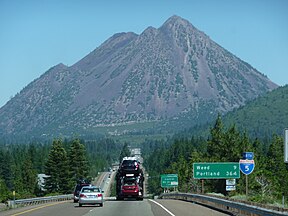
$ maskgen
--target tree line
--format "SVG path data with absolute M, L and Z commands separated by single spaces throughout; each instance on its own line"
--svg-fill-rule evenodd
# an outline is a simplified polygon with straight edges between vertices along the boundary
M 13 198 L 12 192 L 16 191 L 16 199 L 25 198 L 55 194 L 59 194 L 72 193 L 74 187 L 78 180 L 82 179 L 86 179 L 90 180 L 97 176 L 98 172 L 110 166 L 113 162 L 117 160 L 122 146 L 117 144 L 111 139 L 104 139 L 88 141 L 84 142 L 83 140 L 77 139 L 70 140 L 54 139 L 51 144 L 36 143 L 32 143 L 28 145 L 23 145 L 9 144 L 11 145 L 0 144 L 0 202 L 4 202 Z M 36 174 L 46 174 L 44 187 L 41 187 Z
M 210 129 L 208 138 L 199 136 L 166 138 L 168 140 L 147 140 L 141 145 L 145 168 L 149 174 L 148 183 L 149 191 L 159 195 L 163 190 L 160 186 L 160 174 L 178 174 L 179 180 L 179 190 L 185 192 L 201 192 L 202 186 L 199 180 L 193 179 L 193 162 L 238 162 L 243 152 L 254 152 L 255 169 L 249 176 L 249 199 L 263 202 L 267 202 L 281 198 L 282 194 L 288 196 L 288 171 L 283 159 L 283 137 L 275 135 L 270 139 L 262 140 L 250 137 L 248 133 L 240 132 L 234 124 L 228 128 L 224 127 L 220 114 L 215 123 Z M 68 140 L 56 139 L 47 144 L 41 143 L 34 143 L 27 145 L 11 145 L 0 144 L 0 202 L 12 198 L 12 191 L 16 191 L 16 198 L 23 198 L 58 193 L 71 193 L 78 179 L 83 178 L 91 179 L 96 176 L 98 172 L 108 168 L 114 162 L 120 160 L 125 156 L 129 155 L 128 142 L 122 145 L 111 139 L 104 138 L 97 140 L 82 140 L 78 139 Z M 225 180 L 204 180 L 205 192 L 215 192 L 230 196 L 238 194 L 245 194 L 245 177 L 241 173 L 241 177 L 237 180 L 236 191 L 230 192 L 225 191 Z M 47 175 L 43 191 L 39 186 L 37 176 L 40 172 Z
M 255 170 L 248 176 L 249 182 L 249 199 L 261 202 L 267 202 L 282 198 L 282 194 L 288 196 L 288 171 L 287 164 L 284 163 L 283 150 L 284 145 L 283 136 L 274 135 L 269 144 L 256 138 L 253 139 L 244 132 L 240 133 L 234 124 L 228 128 L 224 128 L 222 120 L 219 114 L 213 127 L 210 128 L 210 134 L 208 138 L 199 137 L 185 138 L 180 138 L 173 140 L 171 144 L 164 141 L 156 141 L 146 142 L 143 146 L 144 150 L 145 166 L 150 176 L 148 186 L 150 191 L 159 194 L 164 191 L 160 186 L 160 174 L 178 174 L 179 185 L 178 190 L 185 192 L 200 192 L 202 184 L 200 180 L 193 179 L 193 163 L 198 162 L 239 162 L 243 152 L 254 152 Z M 205 180 L 204 183 L 205 192 L 213 192 L 231 196 L 238 194 L 245 194 L 245 177 L 241 172 L 241 176 L 236 182 L 236 191 L 226 192 L 226 181 L 221 179 L 215 180 Z

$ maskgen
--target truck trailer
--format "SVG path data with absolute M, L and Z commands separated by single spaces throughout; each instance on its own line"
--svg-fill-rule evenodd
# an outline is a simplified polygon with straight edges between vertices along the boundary
M 140 167 L 140 164 L 138 160 L 133 157 L 125 157 L 122 161 L 116 174 L 116 199 L 119 200 L 124 200 L 124 198 L 135 198 L 138 200 L 143 200 L 144 190 L 143 184 L 144 182 L 144 178 L 143 171 Z

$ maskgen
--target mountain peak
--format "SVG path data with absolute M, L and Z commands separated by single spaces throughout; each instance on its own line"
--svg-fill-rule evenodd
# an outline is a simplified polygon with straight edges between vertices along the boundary
M 176 15 L 171 16 L 173 17 L 168 18 L 166 22 L 162 25 L 162 27 L 166 27 L 171 28 L 174 26 L 176 26 L 183 25 L 184 27 L 191 26 L 193 25 L 188 21 Z
M 155 28 L 151 26 L 150 26 L 144 30 L 141 34 L 141 36 L 146 35 L 152 35 L 157 34 L 157 31 L 159 31 Z
M 18 134 L 52 134 L 76 132 L 89 130 L 94 131 L 96 127 L 135 122 L 160 121 L 170 119 L 184 119 L 191 118 L 191 122 L 198 124 L 206 122 L 219 112 L 224 113 L 245 104 L 249 100 L 277 87 L 277 86 L 249 65 L 218 45 L 206 36 L 189 22 L 181 17 L 173 15 L 159 28 L 148 27 L 140 36 L 132 32 L 115 34 L 92 52 L 71 67 L 67 67 L 60 64 L 49 70 L 32 84 L 0 109 L 0 136 Z
M 168 22 L 172 23 L 179 22 L 184 22 L 182 21 L 187 22 L 188 22 L 188 21 L 179 16 L 175 15 L 171 16 L 171 17 L 167 19 L 165 23 Z
M 177 35 L 178 33 L 183 34 L 181 33 L 188 34 L 193 34 L 196 32 L 201 32 L 193 26 L 189 21 L 182 18 L 176 15 L 173 15 L 173 16 L 166 20 L 166 21 L 159 29 L 160 31 L 166 35 Z

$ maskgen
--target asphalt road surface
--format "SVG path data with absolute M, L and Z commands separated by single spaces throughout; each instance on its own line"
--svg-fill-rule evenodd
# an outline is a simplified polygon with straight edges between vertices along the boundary
M 29 206 L 0 212 L 0 216 L 49 216 L 99 216 L 97 215 L 106 216 L 175 216 L 193 216 L 191 215 L 200 216 L 222 216 L 227 214 L 221 213 L 216 211 L 193 203 L 175 200 L 158 200 L 144 199 L 143 201 L 139 201 L 132 199 L 122 201 L 118 201 L 114 198 L 108 198 L 111 182 L 115 175 L 109 177 L 109 173 L 103 171 L 100 175 L 94 185 L 100 185 L 105 192 L 103 196 L 109 199 L 104 202 L 104 207 L 90 205 L 79 207 L 78 203 L 74 203 L 73 200 L 58 202 L 47 203 L 33 206 Z
M 173 200 L 157 200 L 145 199 L 142 201 L 137 201 L 133 199 L 130 199 L 122 201 L 118 201 L 114 198 L 110 198 L 104 202 L 104 207 L 90 205 L 79 207 L 78 203 L 73 203 L 73 200 L 71 200 L 60 202 L 45 203 L 40 205 L 30 206 L 0 212 L 0 216 L 38 216 L 99 216 L 97 215 L 106 216 L 176 216 L 188 216 L 192 215 L 199 216 L 223 216 L 224 214 L 202 206 L 188 202 Z M 96 185 L 100 185 L 105 192 L 104 197 L 109 197 L 109 187 L 114 176 L 113 175 L 109 177 L 109 173 L 103 172 L 99 177 L 95 183 Z
M 199 216 L 222 216 L 227 214 L 221 213 L 199 205 L 187 202 L 180 201 L 174 200 L 151 200 L 146 199 L 142 201 L 137 201 L 132 199 L 130 200 L 118 201 L 114 200 L 106 201 L 104 203 L 104 207 L 94 206 L 89 206 L 79 207 L 77 203 L 73 203 L 73 201 L 60 202 L 56 203 L 51 203 L 40 205 L 27 207 L 19 209 L 9 210 L 11 211 L 0 212 L 0 215 L 6 216 L 10 215 L 19 216 L 17 215 L 26 216 L 52 216 L 98 216 L 98 215 L 105 216 L 173 216 L 188 216 L 192 215 Z

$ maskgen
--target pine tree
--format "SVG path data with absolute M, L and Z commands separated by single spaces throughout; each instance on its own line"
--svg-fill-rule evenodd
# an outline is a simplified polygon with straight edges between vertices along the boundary
M 69 156 L 69 162 L 70 174 L 73 182 L 75 183 L 80 179 L 84 179 L 88 178 L 89 170 L 87 156 L 85 148 L 86 147 L 82 144 L 81 144 L 79 139 L 76 139 L 72 141 L 70 148 L 68 158 Z
M 14 184 L 13 190 L 14 190 L 19 194 L 20 194 L 24 191 L 25 187 L 25 185 L 22 180 L 22 176 L 21 173 L 22 167 L 20 165 L 16 164 L 14 164 L 13 167 L 13 186 Z
M 59 138 L 59 140 L 54 140 L 49 154 L 48 159 L 45 165 L 45 174 L 49 176 L 45 178 L 45 189 L 46 189 L 48 193 L 66 193 L 71 192 L 70 184 L 68 160 L 65 149 L 62 146 L 62 142 Z
M 119 162 L 121 162 L 124 157 L 126 157 L 130 156 L 130 151 L 128 147 L 128 145 L 129 144 L 125 143 L 121 151 L 119 158 Z
M 25 184 L 25 189 L 29 194 L 33 194 L 35 191 L 37 184 L 37 176 L 36 171 L 33 167 L 33 165 L 30 157 L 27 157 L 24 161 L 22 165 L 21 173 L 22 175 L 22 181 L 24 186 Z
M 4 202 L 8 200 L 9 195 L 9 191 L 5 183 L 5 182 L 1 177 L 0 175 L 0 202 Z
M 264 199 L 269 196 L 272 195 L 272 190 L 273 192 L 271 181 L 268 176 L 271 176 L 271 171 L 267 169 L 267 158 L 265 154 L 264 153 L 264 148 L 262 143 L 257 139 L 255 139 L 253 143 L 252 143 L 254 155 L 255 168 L 253 172 L 249 176 L 249 189 L 252 189 L 254 193 L 260 194 L 262 199 Z
M 241 156 L 241 148 L 238 146 L 241 142 L 240 135 L 236 128 L 234 124 L 231 128 L 225 132 L 223 128 L 223 124 L 220 115 L 218 115 L 214 128 L 211 129 L 211 138 L 207 142 L 207 155 L 210 160 L 214 162 L 234 162 L 238 161 Z M 215 192 L 219 192 L 223 194 L 227 194 L 225 184 L 227 183 L 222 179 L 218 179 L 213 181 L 209 181 L 212 187 Z
M 287 195 L 288 193 L 288 172 L 286 164 L 284 162 L 283 153 L 284 151 L 283 138 L 276 135 L 274 135 L 273 138 L 272 143 L 269 148 L 269 150 L 267 156 L 268 160 L 267 161 L 267 170 L 269 170 L 270 171 L 272 175 L 268 177 L 272 180 L 273 185 L 273 192 L 276 197 L 280 198 L 282 194 L 283 193 Z
M 193 163 L 201 162 L 203 159 L 203 155 L 196 149 L 192 151 L 189 163 L 189 167 L 192 167 L 190 176 L 191 176 L 190 182 L 191 186 L 192 193 L 193 192 L 200 192 L 200 190 L 201 184 L 199 180 L 192 178 L 194 170 L 193 169 Z
M 4 181 L 9 190 L 12 190 L 14 186 L 13 181 L 13 173 L 12 166 L 11 164 L 13 163 L 11 153 L 8 151 L 0 151 L 0 178 L 2 175 L 2 178 Z
M 221 153 L 225 148 L 224 135 L 225 137 L 224 131 L 224 127 L 220 115 L 218 115 L 216 122 L 214 126 L 210 131 L 211 135 L 211 138 L 208 139 L 207 144 L 207 158 L 209 158 L 211 162 L 212 161 L 218 162 L 221 161 L 222 153 Z
M 224 140 L 223 149 L 221 149 L 221 153 L 219 153 L 221 156 L 221 160 L 225 162 L 238 162 L 241 157 L 242 151 L 242 150 L 239 144 L 241 143 L 241 139 L 240 134 L 237 130 L 235 125 L 232 125 L 225 133 Z
M 189 186 L 189 184 L 188 186 L 191 177 L 189 171 L 190 167 L 188 167 L 188 163 L 187 162 L 182 155 L 181 155 L 179 159 L 178 158 L 177 167 L 177 172 L 179 179 L 180 180 L 178 180 L 180 184 L 179 185 L 179 189 L 182 191 L 188 192 Z

